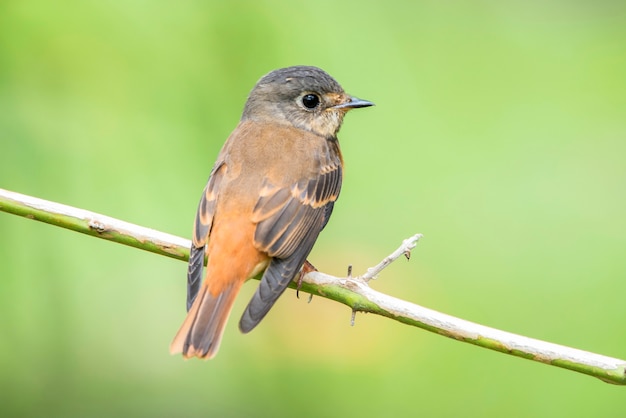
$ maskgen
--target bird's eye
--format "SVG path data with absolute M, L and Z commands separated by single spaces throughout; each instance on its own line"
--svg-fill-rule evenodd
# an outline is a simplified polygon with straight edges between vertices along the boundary
M 302 103 L 306 109 L 313 109 L 317 107 L 320 103 L 320 99 L 318 95 L 314 94 L 307 94 L 302 97 Z

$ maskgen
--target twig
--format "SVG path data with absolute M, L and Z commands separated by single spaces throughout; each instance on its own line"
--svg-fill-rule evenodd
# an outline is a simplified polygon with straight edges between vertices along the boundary
M 380 293 L 370 288 L 367 282 L 390 263 L 414 247 L 420 236 L 416 235 L 403 242 L 401 247 L 365 274 L 354 279 L 334 277 L 320 272 L 310 272 L 304 276 L 301 290 L 340 302 L 350 307 L 354 315 L 357 311 L 374 313 L 448 337 L 497 351 L 583 373 L 613 384 L 626 385 L 626 361 L 530 338 L 498 330 L 450 316 Z M 0 210 L 113 241 L 182 260 L 187 260 L 190 241 L 94 213 L 0 189 Z
M 383 259 L 380 263 L 373 267 L 367 269 L 366 273 L 353 279 L 367 283 L 372 279 L 376 279 L 378 274 L 385 268 L 399 257 L 403 255 L 408 259 L 410 259 L 410 254 L 417 244 L 420 238 L 422 238 L 422 234 L 417 234 L 404 240 L 399 248 L 391 254 Z

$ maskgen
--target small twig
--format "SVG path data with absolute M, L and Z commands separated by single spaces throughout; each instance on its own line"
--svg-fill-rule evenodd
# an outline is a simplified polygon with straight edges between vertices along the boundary
M 356 281 L 340 278 L 313 271 L 303 275 L 302 291 L 322 296 L 349 306 L 353 312 L 359 311 L 374 313 L 451 338 L 519 357 L 552 365 L 593 376 L 607 382 L 626 386 L 626 361 L 530 338 L 487 327 L 457 318 L 380 293 L 370 288 L 367 282 L 392 261 L 413 248 L 419 238 L 419 234 L 404 241 L 400 248 Z M 0 189 L 0 210 L 59 226 L 83 233 L 186 261 L 191 241 L 94 213 Z M 292 283 L 290 287 L 296 287 L 296 283 Z
M 367 269 L 366 273 L 352 279 L 354 280 L 366 283 L 373 279 L 376 279 L 377 275 L 385 268 L 398 258 L 403 255 L 408 259 L 410 258 L 410 254 L 417 244 L 419 240 L 424 235 L 420 234 L 417 234 L 404 240 L 398 249 L 388 256 L 375 266 Z

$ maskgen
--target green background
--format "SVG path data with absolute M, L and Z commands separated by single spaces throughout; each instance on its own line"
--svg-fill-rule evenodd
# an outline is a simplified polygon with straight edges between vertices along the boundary
M 346 166 L 343 194 L 310 259 L 324 272 L 342 276 L 351 263 L 357 273 L 378 262 L 410 234 L 424 233 L 410 263 L 399 260 L 371 284 L 378 290 L 447 313 L 512 332 L 617 357 L 626 356 L 626 3 L 608 1 L 492 2 L 182 1 L 4 1 L 0 3 L 0 187 L 82 208 L 189 238 L 197 202 L 219 148 L 238 120 L 247 94 L 259 77 L 273 69 L 296 64 L 316 65 L 328 71 L 352 94 L 375 102 L 378 106 L 349 113 L 340 135 Z M 210 362 L 185 361 L 168 353 L 169 344 L 185 315 L 185 263 L 0 213 L 0 415 L 60 417 L 123 416 L 310 417 L 333 416 L 546 416 L 623 416 L 626 390 L 582 375 L 481 349 L 371 315 L 357 315 L 356 327 L 350 327 L 350 310 L 318 297 L 309 304 L 289 290 L 259 327 L 247 335 L 238 334 L 236 323 L 256 284 L 248 283 L 237 301 L 218 356 Z

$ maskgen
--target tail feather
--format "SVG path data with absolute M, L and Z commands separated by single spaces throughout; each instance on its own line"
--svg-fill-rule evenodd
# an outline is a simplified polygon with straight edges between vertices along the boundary
M 209 359 L 214 357 L 218 351 L 222 336 L 236 296 L 242 283 L 238 281 L 223 289 L 218 295 L 213 295 L 206 284 L 202 286 L 201 290 L 192 305 L 183 324 L 171 344 L 170 349 L 171 354 L 182 353 L 184 358 L 196 357 Z

